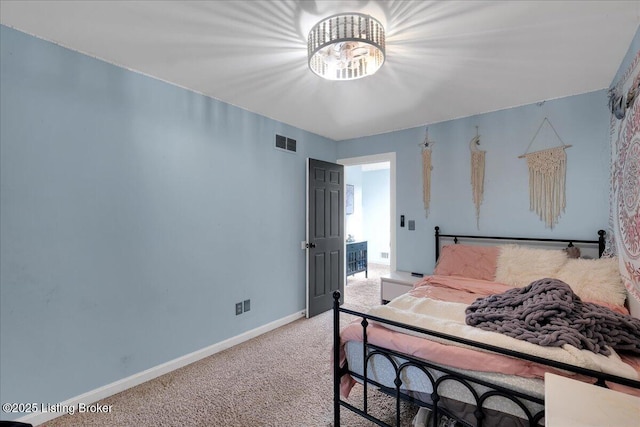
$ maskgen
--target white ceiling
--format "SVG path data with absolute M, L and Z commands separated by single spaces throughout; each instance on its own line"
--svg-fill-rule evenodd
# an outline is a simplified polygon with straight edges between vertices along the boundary
M 174 84 L 332 139 L 341 140 L 383 133 L 607 88 L 611 83 L 640 23 L 640 1 L 629 1 L 317 1 L 0 1 L 0 23 L 118 65 Z M 387 59 L 381 70 L 373 76 L 350 82 L 333 82 L 320 79 L 307 68 L 306 35 L 312 25 L 329 14 L 353 11 L 368 13 L 384 23 L 387 35 Z

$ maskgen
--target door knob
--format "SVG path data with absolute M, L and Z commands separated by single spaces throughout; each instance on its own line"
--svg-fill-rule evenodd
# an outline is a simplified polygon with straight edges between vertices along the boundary
M 316 246 L 316 244 L 314 243 L 307 243 L 306 246 L 308 248 L 315 248 Z

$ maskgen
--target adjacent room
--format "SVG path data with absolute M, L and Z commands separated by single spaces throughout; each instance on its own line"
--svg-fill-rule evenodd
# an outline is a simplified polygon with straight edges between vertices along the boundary
M 0 418 L 2 425 L 63 427 L 79 425 L 320 426 L 474 426 L 478 425 L 561 426 L 568 417 L 601 419 L 618 426 L 640 417 L 640 100 L 640 1 L 409 1 L 405 0 L 71 1 L 0 1 Z M 495 300 L 539 302 L 542 310 L 527 326 L 493 316 Z M 450 336 L 426 340 L 429 330 L 472 341 L 453 344 Z M 623 410 L 585 404 L 610 399 Z M 588 323 L 592 329 L 577 337 L 574 332 Z M 479 342 L 498 347 L 476 349 Z
M 358 164 L 345 167 L 345 181 L 346 185 L 345 200 L 345 227 L 346 237 L 345 262 L 346 286 L 351 288 L 347 296 L 352 293 L 363 296 L 370 293 L 372 300 L 379 299 L 379 277 L 390 274 L 391 264 L 390 205 L 391 196 L 390 183 L 390 162 L 383 162 Z

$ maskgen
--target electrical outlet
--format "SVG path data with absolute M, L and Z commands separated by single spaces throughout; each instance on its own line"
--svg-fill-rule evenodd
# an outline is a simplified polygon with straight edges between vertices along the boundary
M 236 303 L 236 315 L 239 315 L 243 313 L 243 303 Z
M 244 300 L 244 312 L 250 311 L 250 299 L 246 299 L 248 300 Z

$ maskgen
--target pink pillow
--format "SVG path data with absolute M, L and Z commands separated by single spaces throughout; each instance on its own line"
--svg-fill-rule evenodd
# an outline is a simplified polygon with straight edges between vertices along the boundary
M 481 246 L 457 244 L 443 246 L 440 257 L 434 270 L 434 274 L 438 275 L 455 276 L 460 276 L 477 279 L 493 281 L 495 277 L 499 247 L 495 246 Z

